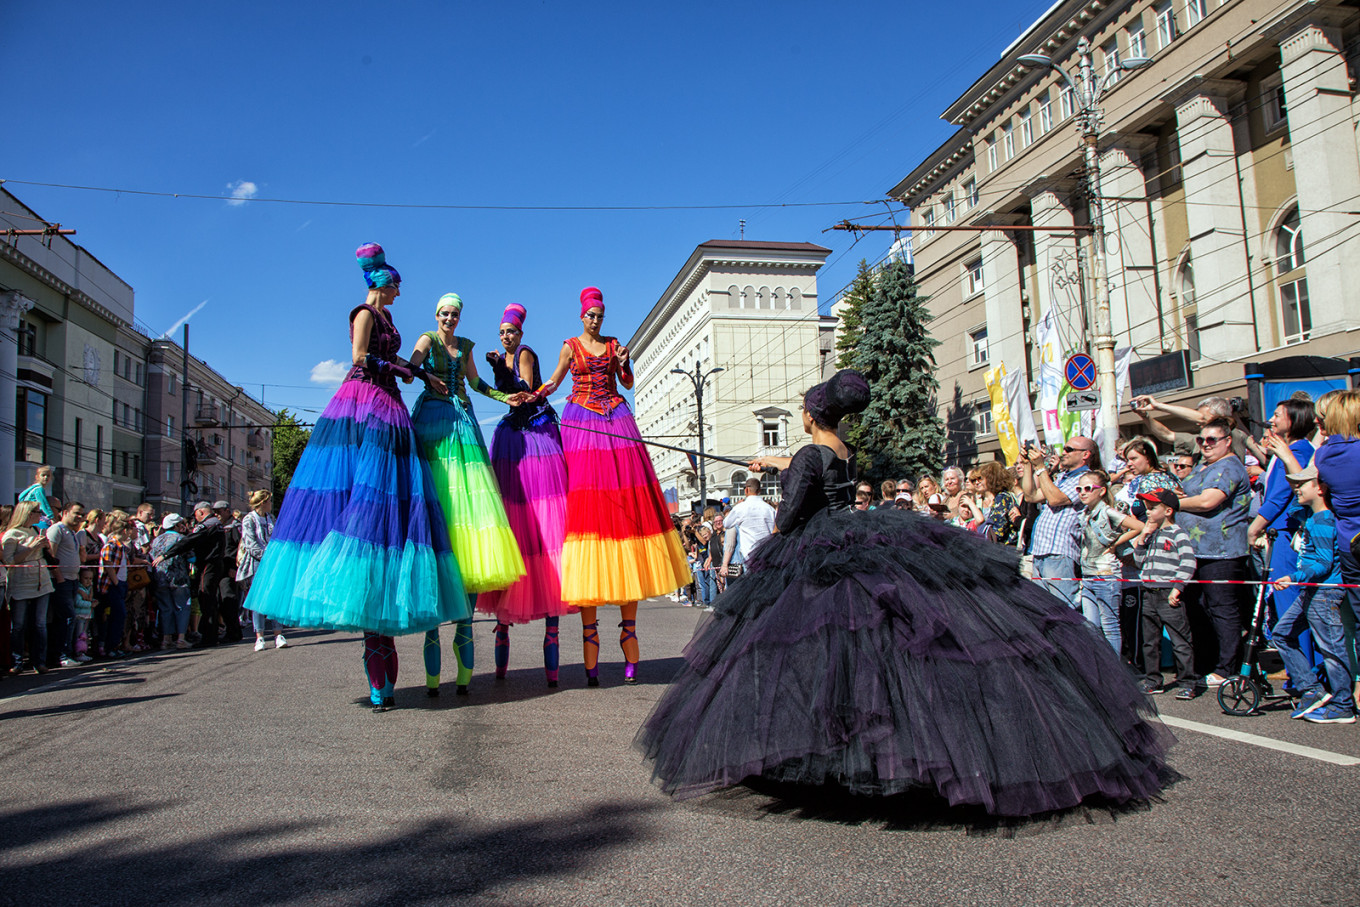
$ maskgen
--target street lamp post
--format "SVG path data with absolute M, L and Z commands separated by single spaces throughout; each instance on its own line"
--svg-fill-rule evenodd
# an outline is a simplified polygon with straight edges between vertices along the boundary
M 1103 113 L 1099 107 L 1100 100 L 1120 72 L 1139 69 L 1153 62 L 1147 57 L 1133 57 L 1123 60 L 1099 81 L 1094 72 L 1090 40 L 1083 35 L 1078 42 L 1079 82 L 1047 55 L 1027 54 L 1017 58 L 1020 64 L 1037 69 L 1052 69 L 1072 90 L 1080 129 L 1093 243 L 1092 269 L 1095 286 L 1094 349 L 1100 398 L 1100 424 L 1106 453 L 1113 449 L 1118 433 L 1118 406 L 1114 354 L 1115 347 L 1110 306 L 1106 242 L 1099 168 L 1099 136 Z
M 670 369 L 671 373 L 681 375 L 689 379 L 694 387 L 697 411 L 697 426 L 699 462 L 698 466 L 701 509 L 706 506 L 707 498 L 705 459 L 705 442 L 703 416 L 703 390 L 708 378 L 717 373 L 724 371 L 723 367 L 713 367 L 706 373 L 702 372 L 700 363 L 696 361 L 693 373 L 679 368 Z

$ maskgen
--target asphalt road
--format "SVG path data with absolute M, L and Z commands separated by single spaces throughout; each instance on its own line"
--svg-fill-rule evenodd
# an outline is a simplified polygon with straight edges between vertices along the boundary
M 425 697 L 418 636 L 398 640 L 403 669 L 394 712 L 369 711 L 356 636 L 295 632 L 289 649 L 254 653 L 248 644 L 6 680 L 0 689 L 0 904 L 277 904 L 868 905 L 1360 905 L 1360 768 L 1209 734 L 1201 726 L 1222 728 L 1343 756 L 1360 757 L 1360 726 L 1318 726 L 1289 720 L 1285 711 L 1244 719 L 1223 715 L 1209 696 L 1185 704 L 1158 696 L 1158 704 L 1177 724 L 1172 766 L 1183 776 L 1159 801 L 1131 810 L 1080 809 L 1040 820 L 1000 822 L 919 800 L 905 816 L 831 810 L 741 790 L 678 803 L 659 793 L 630 743 L 702 615 L 659 599 L 644 605 L 638 622 L 644 659 L 638 686 L 624 686 L 618 646 L 605 643 L 599 689 L 585 688 L 575 618 L 563 619 L 563 687 L 546 690 L 540 660 L 541 627 L 513 629 L 510 677 L 499 684 L 490 676 L 491 624 L 476 624 L 479 665 L 469 697 L 454 697 L 448 673 L 442 697 Z

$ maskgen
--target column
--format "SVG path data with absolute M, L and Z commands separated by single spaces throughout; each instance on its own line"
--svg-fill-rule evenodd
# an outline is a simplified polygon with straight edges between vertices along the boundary
M 1025 349 L 1022 292 L 1019 265 L 1019 251 L 1012 231 L 999 230 L 981 233 L 981 248 L 984 279 L 984 300 L 988 337 L 989 364 L 993 367 L 1004 362 L 1009 372 L 1025 371 Z M 1019 216 L 988 213 L 976 219 L 976 223 L 1013 224 L 1019 220 Z
M 18 332 L 21 315 L 31 309 L 35 303 L 15 290 L 0 295 L 0 503 L 13 504 L 16 493 L 15 472 L 17 384 L 18 362 Z
M 1147 197 L 1149 192 L 1141 160 L 1157 143 L 1152 136 L 1136 134 L 1118 137 L 1101 155 L 1100 167 L 1105 219 L 1107 276 L 1109 280 L 1112 327 L 1118 346 L 1134 346 L 1145 350 L 1164 348 L 1159 330 L 1157 283 L 1156 277 L 1157 259 Z
M 1181 151 L 1181 178 L 1185 188 L 1185 215 L 1190 234 L 1190 261 L 1195 273 L 1195 304 L 1199 320 L 1200 346 L 1207 358 L 1220 361 L 1240 359 L 1257 351 L 1241 241 L 1242 227 L 1241 201 L 1237 195 L 1237 152 L 1229 108 L 1243 88 L 1241 83 L 1192 76 L 1162 97 L 1176 109 L 1176 135 Z
M 1315 335 L 1356 327 L 1360 322 L 1360 259 L 1355 241 L 1360 237 L 1360 221 L 1350 213 L 1360 195 L 1360 174 L 1350 113 L 1351 97 L 1340 29 L 1314 19 L 1298 26 L 1281 41 L 1280 52 L 1295 179 L 1306 258 L 1306 273 Z M 1273 236 L 1268 238 L 1271 255 L 1274 249 Z
M 1037 324 L 1047 312 L 1054 311 L 1065 347 L 1081 347 L 1084 320 L 1082 287 L 1078 265 L 1078 232 L 1059 230 L 1034 230 L 1034 243 L 1036 284 L 1030 323 Z M 1042 179 L 1024 187 L 1023 191 L 1030 200 L 1032 224 L 1037 227 L 1072 228 L 1075 224 L 1071 199 L 1077 184 L 1071 179 Z

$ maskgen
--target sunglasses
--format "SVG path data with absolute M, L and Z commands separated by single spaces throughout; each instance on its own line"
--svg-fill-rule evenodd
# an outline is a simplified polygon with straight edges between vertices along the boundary
M 1077 452 L 1085 452 L 1088 450 L 1085 448 L 1079 448 L 1069 445 L 1065 445 L 1062 449 L 1064 453 Z
M 1226 436 L 1196 436 L 1194 439 L 1198 445 L 1208 447 L 1226 440 Z
M 1103 490 L 1106 486 L 1094 485 L 1077 485 L 1076 490 L 1080 493 L 1090 493 L 1099 490 Z
M 1189 469 L 1193 467 L 1193 463 L 1176 463 L 1171 465 L 1173 469 Z

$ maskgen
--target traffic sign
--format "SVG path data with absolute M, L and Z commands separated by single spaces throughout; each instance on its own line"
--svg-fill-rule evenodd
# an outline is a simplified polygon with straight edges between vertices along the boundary
M 1078 391 L 1084 391 L 1093 387 L 1096 381 L 1096 367 L 1092 358 L 1087 353 L 1076 353 L 1067 359 L 1065 366 L 1065 375 L 1067 382 L 1072 389 Z
M 1066 408 L 1068 412 L 1093 411 L 1099 409 L 1099 393 L 1095 391 L 1079 391 L 1077 392 L 1069 393 L 1066 399 Z

